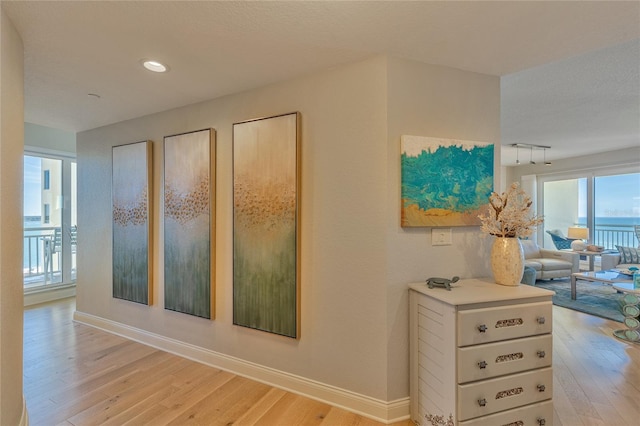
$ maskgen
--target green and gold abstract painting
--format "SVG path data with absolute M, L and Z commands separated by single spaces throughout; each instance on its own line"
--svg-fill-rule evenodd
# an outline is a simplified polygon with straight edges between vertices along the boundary
M 209 319 L 214 319 L 215 300 L 214 284 L 215 268 L 215 132 L 212 128 L 198 131 L 164 137 L 164 289 L 165 309 Z
M 299 193 L 299 158 L 300 154 L 299 137 L 299 112 L 233 124 L 233 324 L 295 338 L 299 338 Z
M 492 143 L 455 140 L 405 135 L 401 137 L 401 226 L 406 227 L 472 226 L 480 225 L 479 214 L 484 212 L 489 208 L 488 199 L 493 190 L 494 148 Z
M 149 305 L 152 304 L 152 285 L 151 200 L 152 169 L 150 165 L 152 154 L 152 145 L 150 141 L 129 144 L 112 147 L 112 205 L 113 255 L 112 264 L 113 282 L 112 295 L 116 298 Z

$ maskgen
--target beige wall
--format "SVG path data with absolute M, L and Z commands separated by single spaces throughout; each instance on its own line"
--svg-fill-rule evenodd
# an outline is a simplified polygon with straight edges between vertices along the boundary
M 391 399 L 406 395 L 408 387 L 408 358 L 407 351 L 408 323 L 407 308 L 408 304 L 407 283 L 423 281 L 432 276 L 449 277 L 457 275 L 463 278 L 487 276 L 491 275 L 488 255 L 492 240 L 480 233 L 479 227 L 452 227 L 453 244 L 449 246 L 431 246 L 431 228 L 400 228 L 400 135 L 414 135 L 489 142 L 494 142 L 496 155 L 494 162 L 499 166 L 500 156 L 500 85 L 498 77 L 472 73 L 444 67 L 397 59 L 389 59 L 388 104 L 387 204 L 389 210 L 387 219 L 388 239 L 388 298 L 387 305 L 389 392 Z
M 1 195 L 0 200 L 0 425 L 18 425 L 26 422 L 26 414 L 22 392 L 23 317 L 22 256 L 22 214 L 23 204 L 22 183 L 23 179 L 24 101 L 24 69 L 22 41 L 13 25 L 0 8 L 0 191 Z
M 385 209 L 381 208 L 386 186 L 385 62 L 382 57 L 297 80 L 165 112 L 81 133 L 76 136 L 79 180 L 77 310 L 106 318 L 259 364 L 382 399 L 386 398 L 385 368 L 386 364 L 385 325 L 385 278 L 386 274 Z M 302 240 L 301 339 L 297 341 L 232 325 L 232 123 L 248 119 L 300 110 L 302 121 Z M 163 136 L 200 129 L 211 126 L 217 130 L 217 199 L 216 320 L 210 321 L 163 310 L 162 205 Z M 155 230 L 156 252 L 155 267 L 156 281 L 154 306 L 147 307 L 111 298 L 111 208 L 110 204 L 111 146 L 146 139 L 154 141 Z
M 488 273 L 487 245 L 476 228 L 455 229 L 453 246 L 431 248 L 429 230 L 402 230 L 399 225 L 399 137 L 404 133 L 499 142 L 499 84 L 497 78 L 381 57 L 374 58 L 283 83 L 80 133 L 77 138 L 79 178 L 79 247 L 92 247 L 78 252 L 77 310 L 105 318 L 383 401 L 408 397 L 408 320 L 407 283 L 435 275 L 479 276 Z M 296 341 L 232 325 L 232 208 L 231 131 L 233 122 L 300 110 L 302 121 L 302 337 Z M 217 319 L 209 321 L 163 310 L 161 196 L 162 136 L 209 127 L 217 129 Z M 156 297 L 151 308 L 111 298 L 111 233 L 110 200 L 111 146 L 146 139 L 154 140 L 156 265 Z

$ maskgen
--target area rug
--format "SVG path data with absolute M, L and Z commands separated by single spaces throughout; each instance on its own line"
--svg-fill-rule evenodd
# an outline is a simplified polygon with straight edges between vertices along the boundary
M 552 290 L 556 292 L 552 299 L 554 305 L 563 307 L 597 316 L 619 322 L 623 322 L 624 319 L 619 302 L 622 296 L 614 290 L 611 286 L 598 282 L 591 282 L 578 280 L 576 285 L 577 291 L 577 296 L 576 300 L 571 300 L 571 290 L 570 279 L 539 280 L 536 283 L 536 287 Z

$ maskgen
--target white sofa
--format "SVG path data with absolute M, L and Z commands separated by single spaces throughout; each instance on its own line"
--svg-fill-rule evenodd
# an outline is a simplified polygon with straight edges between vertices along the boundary
M 622 257 L 620 253 L 603 253 L 601 257 L 601 270 L 608 270 L 616 268 L 621 269 L 627 269 L 630 267 L 636 267 L 640 268 L 640 263 L 636 263 L 634 262 L 630 263 L 626 262 L 621 264 L 621 257 Z
M 576 253 L 541 248 L 532 240 L 521 240 L 525 261 L 525 266 L 533 268 L 536 272 L 536 279 L 548 280 L 546 279 L 569 277 L 573 273 L 579 272 L 579 255 Z

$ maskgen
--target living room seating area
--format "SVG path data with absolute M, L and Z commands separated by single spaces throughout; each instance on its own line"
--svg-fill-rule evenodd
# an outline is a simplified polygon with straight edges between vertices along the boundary
M 616 268 L 621 269 L 627 269 L 631 267 L 640 268 L 640 225 L 634 225 L 634 231 L 639 244 L 637 248 L 633 247 L 615 246 L 619 253 L 603 253 L 601 259 L 601 270 L 608 270 Z
M 554 229 L 546 231 L 550 236 L 555 246 L 558 250 L 567 249 L 571 249 L 571 243 L 576 239 L 569 238 L 564 235 L 561 230 L 557 229 Z
M 573 273 L 579 272 L 579 254 L 570 252 L 540 248 L 534 240 L 522 240 L 521 243 L 523 249 L 525 261 L 525 266 L 535 270 L 536 276 L 536 280 L 544 280 L 569 277 Z

